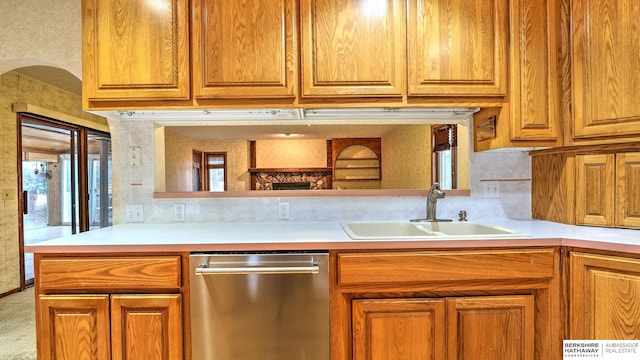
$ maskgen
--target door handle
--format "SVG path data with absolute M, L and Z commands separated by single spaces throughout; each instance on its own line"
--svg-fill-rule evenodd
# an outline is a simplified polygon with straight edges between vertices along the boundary
M 26 215 L 28 214 L 28 191 L 23 191 L 23 214 Z
M 319 266 L 315 264 L 310 266 L 297 266 L 289 267 L 285 266 L 279 267 L 257 267 L 253 266 L 249 267 L 235 267 L 213 268 L 209 268 L 206 264 L 198 266 L 195 270 L 195 275 L 238 275 L 261 274 L 269 274 L 273 275 L 280 274 L 319 274 Z

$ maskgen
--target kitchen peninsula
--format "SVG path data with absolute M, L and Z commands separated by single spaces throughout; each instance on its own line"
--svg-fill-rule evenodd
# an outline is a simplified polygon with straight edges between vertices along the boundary
M 393 346 L 375 343 L 397 358 L 404 353 L 435 354 L 477 352 L 488 341 L 495 341 L 505 359 L 561 359 L 562 338 L 584 339 L 612 330 L 617 338 L 634 338 L 640 330 L 635 326 L 620 328 L 618 322 L 636 324 L 634 306 L 626 310 L 618 305 L 628 300 L 629 291 L 637 291 L 640 280 L 640 248 L 635 230 L 580 227 L 541 221 L 504 221 L 493 223 L 532 236 L 511 238 L 464 240 L 351 240 L 337 222 L 200 223 L 180 224 L 125 224 L 31 245 L 26 249 L 35 253 L 39 359 L 71 351 L 90 351 L 117 358 L 114 353 L 168 351 L 171 359 L 191 359 L 189 256 L 193 252 L 329 250 L 330 270 L 331 359 L 365 359 L 373 346 L 366 333 L 392 338 L 401 329 L 410 333 Z M 427 334 L 418 331 L 425 326 L 433 330 Z M 607 291 L 607 302 L 602 300 L 602 291 Z M 482 322 L 482 335 L 477 329 Z

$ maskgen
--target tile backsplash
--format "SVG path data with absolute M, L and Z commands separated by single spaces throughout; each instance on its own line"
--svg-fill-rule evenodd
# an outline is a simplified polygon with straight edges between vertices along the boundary
M 138 121 L 109 121 L 112 131 L 113 153 L 114 179 L 114 218 L 116 223 L 123 222 L 120 215 L 127 204 L 144 204 L 144 222 L 149 223 L 173 223 L 173 208 L 175 203 L 184 203 L 186 207 L 186 222 L 265 222 L 278 221 L 277 210 L 279 201 L 289 201 L 291 221 L 393 220 L 425 217 L 426 205 L 424 197 L 406 196 L 330 197 L 282 197 L 167 199 L 154 199 L 154 163 L 154 132 L 155 126 L 152 122 Z M 514 219 L 531 219 L 531 187 L 530 158 L 525 151 L 510 151 L 471 153 L 469 167 L 471 196 L 450 196 L 439 201 L 437 217 L 456 219 L 459 210 L 467 210 L 469 220 Z M 125 157 L 130 146 L 139 146 L 142 150 L 142 165 L 137 168 L 129 167 Z M 482 182 L 487 180 L 496 181 L 500 183 L 500 198 L 484 198 L 482 194 Z

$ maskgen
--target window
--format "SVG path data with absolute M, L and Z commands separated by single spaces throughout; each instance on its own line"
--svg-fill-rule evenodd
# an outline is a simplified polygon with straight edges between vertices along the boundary
M 203 186 L 205 191 L 227 191 L 226 170 L 226 152 L 204 152 L 205 168 Z
M 432 126 L 433 162 L 432 160 L 432 178 L 433 182 L 439 182 L 441 189 L 457 189 L 457 176 L 456 172 L 457 164 L 457 126 L 453 124 Z

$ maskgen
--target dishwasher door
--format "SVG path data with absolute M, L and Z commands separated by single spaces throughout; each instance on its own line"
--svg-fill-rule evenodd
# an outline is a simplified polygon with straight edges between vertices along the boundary
M 190 258 L 190 281 L 192 360 L 329 360 L 329 286 L 328 253 L 236 253 L 230 254 L 192 254 Z

